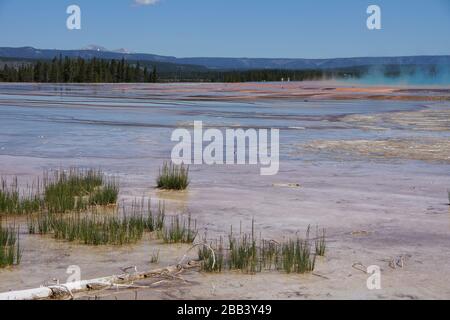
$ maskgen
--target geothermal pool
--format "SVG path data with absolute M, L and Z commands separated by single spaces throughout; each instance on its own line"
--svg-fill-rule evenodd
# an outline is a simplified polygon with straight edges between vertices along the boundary
M 120 177 L 121 188 L 120 199 L 126 201 L 146 197 L 166 202 L 169 213 L 191 214 L 197 221 L 201 234 L 207 232 L 208 236 L 225 235 L 231 226 L 249 228 L 253 218 L 264 237 L 278 240 L 303 233 L 309 225 L 327 228 L 329 254 L 318 262 L 316 275 L 297 275 L 263 274 L 252 276 L 233 273 L 210 275 L 191 272 L 188 283 L 139 292 L 139 298 L 254 298 L 258 299 L 383 298 L 405 299 L 450 297 L 450 284 L 445 280 L 449 274 L 450 219 L 447 192 L 450 187 L 450 90 L 443 88 L 364 87 L 335 83 L 260 84 L 58 85 L 0 84 L 0 175 L 7 178 L 17 176 L 23 185 L 42 174 L 43 169 L 77 167 L 101 168 L 108 174 Z M 26 235 L 26 219 L 7 217 L 21 226 L 22 263 L 17 267 L 0 270 L 0 292 L 37 287 L 55 278 L 65 280 L 67 266 L 80 265 L 83 279 L 116 274 L 120 268 L 135 265 L 144 270 L 149 268 L 152 252 L 160 250 L 159 267 L 176 263 L 188 249 L 184 246 L 163 246 L 150 238 L 128 247 L 89 247 Z M 173 130 L 180 128 L 190 129 L 195 121 L 203 121 L 203 126 L 211 128 L 276 128 L 280 130 L 280 172 L 274 176 L 259 176 L 259 166 L 191 166 L 191 189 L 182 193 L 156 191 L 155 181 L 160 165 L 169 158 L 175 143 L 170 140 Z M 365 266 L 378 265 L 382 268 L 382 289 L 371 291 L 366 288 L 367 275 L 353 267 L 358 263 Z M 389 261 L 401 256 L 405 262 L 404 268 L 390 268 Z M 134 293 L 116 293 L 120 298 L 134 298 Z

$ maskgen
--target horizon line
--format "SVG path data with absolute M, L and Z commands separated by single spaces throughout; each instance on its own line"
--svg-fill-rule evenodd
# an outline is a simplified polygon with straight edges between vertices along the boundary
M 99 50 L 83 48 L 79 49 L 40 48 L 32 46 L 0 46 L 0 49 L 3 48 L 17 49 L 30 48 L 37 50 L 44 50 L 67 51 L 78 51 L 99 52 L 112 53 L 126 55 L 151 55 L 163 57 L 167 57 L 179 59 L 208 59 L 212 58 L 219 59 L 250 59 L 271 60 L 275 59 L 280 60 L 317 60 L 346 59 L 369 58 L 397 58 L 420 57 L 450 57 L 450 53 L 446 54 L 407 54 L 393 55 L 371 56 L 346 56 L 338 57 L 316 58 L 309 58 L 299 57 L 295 58 L 277 57 L 262 57 L 240 56 L 232 56 L 228 57 L 224 56 L 191 56 L 181 57 L 174 55 L 166 55 L 157 53 L 141 52 L 132 52 L 124 53 L 109 49 L 105 50 Z

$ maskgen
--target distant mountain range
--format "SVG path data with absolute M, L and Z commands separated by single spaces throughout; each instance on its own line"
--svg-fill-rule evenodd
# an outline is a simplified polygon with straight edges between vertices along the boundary
M 136 61 L 162 63 L 183 65 L 188 69 L 190 65 L 194 71 L 196 66 L 200 67 L 199 70 L 207 68 L 214 70 L 241 70 L 264 69 L 284 69 L 294 70 L 317 69 L 332 69 L 365 66 L 392 65 L 450 65 L 450 55 L 442 56 L 414 56 L 392 57 L 371 57 L 349 58 L 315 59 L 302 59 L 252 58 L 209 58 L 205 57 L 191 58 L 180 58 L 150 54 L 132 53 L 125 49 L 121 49 L 114 51 L 110 51 L 105 48 L 95 45 L 91 45 L 80 50 L 37 49 L 32 47 L 22 47 L 18 48 L 0 47 L 0 58 L 27 59 L 35 60 L 42 59 L 52 59 L 60 55 L 71 57 L 79 57 L 87 59 L 93 58 L 110 59 L 125 59 L 129 61 Z
M 100 52 L 98 51 L 105 52 L 113 52 L 123 54 L 131 54 L 134 53 L 125 48 L 122 48 L 114 50 L 110 50 L 102 46 L 94 45 L 96 44 L 92 44 L 80 49 L 83 51 L 95 51 Z

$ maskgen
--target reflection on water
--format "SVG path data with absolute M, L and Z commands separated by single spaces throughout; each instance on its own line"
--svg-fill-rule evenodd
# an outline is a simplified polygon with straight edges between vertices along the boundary
M 282 146 L 289 148 L 289 143 L 315 139 L 356 137 L 366 139 L 375 134 L 348 125 L 338 121 L 345 115 L 414 110 L 422 108 L 421 104 L 414 102 L 365 101 L 306 101 L 302 99 L 243 101 L 193 101 L 195 97 L 206 92 L 211 96 L 222 97 L 231 92 L 220 90 L 220 86 L 207 87 L 188 85 L 148 87 L 125 85 L 62 86 L 25 84 L 0 86 L 0 154 L 7 155 L 54 158 L 144 159 L 150 157 L 167 158 L 170 154 L 171 143 L 170 137 L 174 127 L 191 127 L 194 120 L 202 121 L 206 127 L 278 128 L 282 130 Z M 245 97 L 251 93 L 239 91 Z

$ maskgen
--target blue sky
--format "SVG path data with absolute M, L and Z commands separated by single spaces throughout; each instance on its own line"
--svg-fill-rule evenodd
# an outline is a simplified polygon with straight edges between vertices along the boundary
M 0 0 L 0 46 L 32 46 L 40 48 L 78 49 L 90 44 L 100 45 L 111 49 L 126 48 L 132 51 L 184 57 L 202 56 L 314 58 L 435 54 L 450 54 L 450 0 L 343 0 L 339 1 L 323 0 L 120 0 Z M 66 8 L 72 4 L 80 5 L 82 12 L 82 30 L 70 31 L 66 29 Z M 367 8 L 371 4 L 378 4 L 382 10 L 382 30 L 370 31 L 366 28 Z M 135 1 L 149 2 L 139 5 Z

